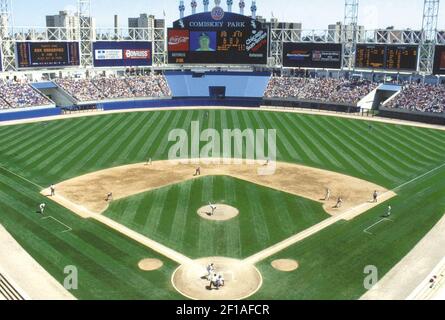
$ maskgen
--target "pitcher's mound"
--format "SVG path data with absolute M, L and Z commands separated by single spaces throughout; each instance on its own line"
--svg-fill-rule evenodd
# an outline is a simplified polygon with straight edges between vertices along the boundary
M 177 291 L 186 297 L 195 300 L 240 300 L 245 299 L 256 293 L 260 288 L 262 284 L 262 277 L 260 273 L 254 266 L 235 259 L 219 257 L 198 259 L 189 264 L 180 266 L 174 273 L 172 277 L 172 283 Z M 217 290 L 213 287 L 210 291 L 210 283 L 207 279 L 207 274 L 206 267 L 213 262 L 215 269 L 215 273 L 224 275 L 225 285 Z
M 228 205 L 222 204 L 212 204 L 213 208 L 209 205 L 203 207 L 197 210 L 200 217 L 210 220 L 217 221 L 226 221 L 232 219 L 237 216 L 238 216 L 239 212 L 239 210 L 235 208 Z
M 285 272 L 291 272 L 297 269 L 298 269 L 299 265 L 297 261 L 289 259 L 283 259 L 279 260 L 276 260 L 271 263 L 272 267 L 277 270 Z
M 146 271 L 152 271 L 160 269 L 163 265 L 163 262 L 157 259 L 144 259 L 139 262 L 138 266 L 141 270 Z

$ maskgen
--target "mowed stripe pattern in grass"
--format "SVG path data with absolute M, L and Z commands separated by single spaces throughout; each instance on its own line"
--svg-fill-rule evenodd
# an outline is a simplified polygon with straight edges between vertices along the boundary
M 45 216 L 51 216 L 70 227 L 72 231 L 64 233 L 65 227 L 51 219 L 43 220 L 41 215 L 37 212 L 38 204 L 46 201 L 32 184 L 20 179 L 4 170 L 0 169 L 0 201 L 1 205 L 0 222 L 25 249 L 29 253 L 62 285 L 65 277 L 64 270 L 65 266 L 76 266 L 78 273 L 78 289 L 71 292 L 75 297 L 83 299 L 174 299 L 181 298 L 169 283 L 170 275 L 177 266 L 175 263 L 111 230 L 98 223 L 81 219 L 64 208 L 53 204 L 49 205 L 45 211 Z M 164 262 L 164 266 L 161 270 L 149 273 L 139 270 L 137 265 L 139 261 L 146 258 L 158 258 Z
M 321 204 L 278 191 L 226 176 L 212 176 L 193 180 L 162 188 L 125 199 L 113 202 L 105 214 L 111 218 L 146 236 L 178 251 L 192 258 L 198 258 L 208 256 L 222 256 L 236 258 L 245 258 L 319 222 L 328 217 L 322 208 Z M 227 204 L 237 208 L 240 212 L 239 216 L 231 220 L 223 222 L 210 221 L 199 217 L 196 210 L 210 203 Z
M 105 168 L 144 161 L 149 157 L 158 160 L 166 159 L 170 144 L 167 140 L 169 132 L 176 128 L 189 129 L 192 121 L 200 121 L 202 128 L 229 129 L 277 129 L 278 156 L 280 161 L 287 161 L 344 173 L 374 182 L 389 188 L 393 188 L 445 163 L 445 132 L 427 129 L 371 122 L 372 130 L 366 121 L 299 114 L 233 110 L 209 110 L 209 118 L 204 117 L 206 110 L 170 111 L 105 115 L 40 123 L 0 127 L 0 165 L 42 186 Z M 294 257 L 300 261 L 299 273 L 294 277 L 283 277 L 271 270 L 267 261 L 260 265 L 266 282 L 257 298 L 358 298 L 363 292 L 362 279 L 363 263 L 377 264 L 382 275 L 400 260 L 437 221 L 444 212 L 444 174 L 441 170 L 399 190 L 399 196 L 391 201 L 395 215 L 404 213 L 396 227 L 371 240 L 363 238 L 362 230 L 376 221 L 385 209 L 383 205 L 351 222 L 337 224 L 276 256 Z M 175 264 L 166 260 L 166 268 L 157 273 L 145 274 L 134 268 L 138 259 L 158 255 L 93 222 L 80 219 L 60 207 L 50 203 L 48 212 L 73 227 L 73 233 L 56 234 L 52 226 L 43 224 L 35 214 L 36 206 L 44 200 L 34 185 L 18 178 L 4 170 L 0 170 L 0 221 L 38 261 L 61 282 L 63 267 L 68 264 L 77 266 L 85 282 L 75 294 L 78 298 L 177 298 L 168 281 Z M 126 202 L 115 214 L 126 224 L 132 223 L 144 233 L 158 235 L 160 241 L 174 243 L 179 252 L 187 250 L 193 256 L 219 255 L 242 257 L 282 236 L 296 232 L 293 222 L 294 204 L 275 197 L 258 200 L 248 207 L 257 212 L 250 222 L 234 221 L 225 227 L 214 225 L 210 227 L 189 217 L 189 212 L 195 211 L 193 201 L 206 202 L 210 196 L 240 203 L 256 196 L 257 191 L 239 187 L 229 178 L 221 182 L 214 178 L 205 182 L 186 183 L 163 192 L 155 191 L 149 196 Z M 317 221 L 311 215 L 300 215 L 298 222 L 309 225 Z M 271 221 L 268 211 L 281 213 Z M 218 240 L 208 242 L 210 235 L 218 235 Z M 306 203 L 301 212 L 311 211 Z M 253 239 L 245 229 L 253 229 Z
M 210 110 L 208 118 L 204 117 L 205 111 L 195 110 L 171 111 L 109 115 L 6 127 L 0 127 L 0 151 L 2 163 L 12 170 L 25 176 L 42 185 L 47 185 L 85 173 L 114 166 L 144 161 L 150 157 L 154 160 L 167 159 L 170 143 L 167 138 L 171 130 L 177 128 L 189 129 L 192 121 L 199 121 L 202 129 L 214 128 L 222 132 L 222 129 L 273 129 L 277 131 L 278 156 L 281 161 L 299 163 L 343 173 L 362 178 L 393 188 L 443 162 L 445 151 L 445 133 L 432 130 L 378 123 L 373 123 L 371 131 L 366 121 L 285 113 L 227 110 Z

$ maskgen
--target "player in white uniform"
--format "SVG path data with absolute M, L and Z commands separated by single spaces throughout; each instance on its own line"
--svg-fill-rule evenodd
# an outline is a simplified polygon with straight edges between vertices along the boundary
M 50 187 L 51 196 L 53 196 L 51 197 L 55 196 L 55 187 L 53 183 Z
M 214 265 L 213 263 L 212 263 L 208 265 L 206 269 L 207 269 L 207 278 L 210 282 L 211 280 L 212 274 L 213 274 L 215 270 Z
M 329 201 L 331 196 L 331 191 L 328 187 L 326 190 L 325 199 L 323 200 L 328 201 Z
M 213 206 L 209 201 L 209 205 L 211 210 L 211 216 L 214 216 L 215 212 L 217 208 L 214 204 Z
M 39 211 L 41 215 L 44 215 L 44 213 L 46 205 L 47 204 L 43 203 L 39 205 Z
M 386 217 L 390 217 L 391 216 L 391 212 L 392 208 L 391 206 L 388 206 Z

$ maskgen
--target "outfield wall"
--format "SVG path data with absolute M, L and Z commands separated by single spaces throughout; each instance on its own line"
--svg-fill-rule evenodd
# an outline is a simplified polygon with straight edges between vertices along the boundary
M 379 107 L 379 116 L 387 118 L 392 118 L 410 121 L 426 123 L 430 124 L 434 124 L 445 125 L 445 114 L 420 112 L 398 109 L 389 108 L 383 107 Z
M 263 106 L 276 106 L 290 108 L 298 108 L 316 110 L 330 111 L 348 113 L 359 113 L 361 110 L 361 108 L 353 105 L 347 104 L 331 103 L 327 103 L 316 101 L 303 100 L 288 98 L 289 99 L 279 98 L 263 98 Z
M 244 107 L 259 108 L 262 102 L 262 99 L 250 98 L 237 98 L 215 99 L 204 99 L 195 98 L 193 99 L 173 99 L 155 100 L 135 101 L 115 102 L 97 103 L 98 108 L 106 111 L 113 110 L 143 109 L 148 108 L 177 107 L 183 107 L 202 106 L 206 107 L 219 106 Z
M 16 109 L 11 109 L 11 112 L 1 112 L 0 115 L 0 122 L 5 121 L 20 120 L 24 119 L 39 118 L 51 116 L 57 116 L 62 114 L 61 109 L 53 107 L 51 108 L 38 109 L 40 108 L 32 109 L 30 109 L 18 111 L 13 111 Z

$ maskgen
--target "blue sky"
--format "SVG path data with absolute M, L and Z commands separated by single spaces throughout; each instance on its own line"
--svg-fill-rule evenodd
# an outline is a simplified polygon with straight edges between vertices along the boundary
M 326 29 L 328 24 L 343 20 L 344 10 L 344 0 L 257 0 L 258 14 L 270 19 L 272 14 L 281 21 L 302 22 L 304 29 Z M 360 0 L 360 23 L 365 25 L 369 29 L 391 26 L 398 28 L 407 28 L 420 29 L 421 25 L 423 5 L 424 0 Z M 168 24 L 178 18 L 178 0 L 92 0 L 92 11 L 99 27 L 113 27 L 113 14 L 119 14 L 122 28 L 127 26 L 127 18 L 131 16 L 137 16 L 141 13 L 147 13 L 162 17 L 165 10 Z M 77 0 L 13 0 L 14 20 L 16 26 L 45 26 L 45 14 L 56 14 L 59 10 L 68 9 L 75 10 Z M 439 28 L 445 30 L 445 3 L 442 3 L 440 11 Z M 186 0 L 187 13 L 190 13 L 190 0 Z M 202 10 L 202 0 L 198 0 L 198 10 Z M 247 5 L 250 9 L 251 0 L 246 0 Z M 236 8 L 239 1 L 235 0 Z M 226 1 L 222 0 L 224 8 Z

